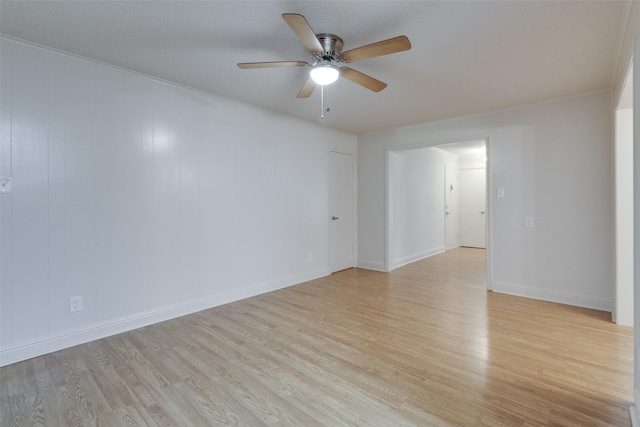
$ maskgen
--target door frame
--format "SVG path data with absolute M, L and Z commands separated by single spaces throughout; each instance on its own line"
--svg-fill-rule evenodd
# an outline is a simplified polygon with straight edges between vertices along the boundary
M 390 152 L 435 147 L 442 145 L 481 139 L 485 141 L 486 153 L 487 158 L 486 165 L 486 205 L 487 213 L 485 233 L 486 233 L 486 258 L 487 280 L 487 290 L 493 290 L 493 272 L 492 263 L 493 255 L 492 250 L 491 227 L 493 211 L 493 206 L 491 194 L 492 182 L 491 167 L 490 134 L 483 134 L 479 135 L 471 135 L 439 140 L 427 141 L 419 143 L 400 145 L 390 148 L 385 148 L 385 235 L 385 272 L 391 272 L 390 251 L 390 217 L 392 208 L 391 203 L 393 199 L 390 182 L 392 178 L 390 175 Z
M 619 157 L 621 151 L 626 155 L 626 151 L 633 150 L 633 58 L 631 58 L 621 92 L 614 111 L 614 201 L 615 223 L 614 237 L 615 279 L 614 305 L 612 313 L 614 322 L 627 326 L 633 326 L 633 230 L 633 155 L 628 159 Z M 630 175 L 621 175 L 620 170 L 630 170 Z M 625 240 L 630 236 L 630 241 Z M 629 284 L 625 285 L 628 279 Z

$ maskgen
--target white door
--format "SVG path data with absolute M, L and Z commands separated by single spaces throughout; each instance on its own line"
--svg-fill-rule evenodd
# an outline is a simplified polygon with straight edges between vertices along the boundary
M 331 152 L 330 166 L 331 170 L 331 205 L 330 234 L 331 240 L 329 257 L 331 270 L 334 272 L 354 267 L 354 188 L 353 155 Z
M 445 165 L 445 187 L 444 191 L 445 197 L 445 248 L 448 250 L 458 247 L 459 245 L 458 235 L 459 231 L 458 226 L 459 228 L 459 188 L 458 169 L 451 166 Z
M 482 248 L 486 248 L 486 169 L 476 169 L 460 170 L 459 174 L 460 178 L 460 218 L 459 222 L 460 238 L 460 246 Z

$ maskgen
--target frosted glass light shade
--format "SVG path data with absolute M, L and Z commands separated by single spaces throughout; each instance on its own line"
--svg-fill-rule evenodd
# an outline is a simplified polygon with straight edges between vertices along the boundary
M 332 65 L 319 65 L 312 68 L 310 72 L 310 76 L 314 82 L 320 85 L 326 85 L 330 84 L 334 82 L 339 78 L 340 72 L 338 68 Z

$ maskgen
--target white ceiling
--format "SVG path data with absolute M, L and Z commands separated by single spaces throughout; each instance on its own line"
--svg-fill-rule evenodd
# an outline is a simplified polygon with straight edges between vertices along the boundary
M 482 140 L 475 140 L 452 143 L 439 145 L 436 147 L 438 148 L 456 155 L 461 156 L 472 154 L 486 154 L 486 144 L 485 140 L 481 139 Z
M 345 50 L 404 34 L 411 40 L 412 50 L 354 63 L 350 66 L 387 83 L 389 87 L 377 94 L 344 79 L 328 87 L 325 101 L 330 110 L 322 123 L 355 134 L 489 111 L 611 88 L 620 35 L 626 17 L 624 1 L 608 1 L 222 1 L 0 1 L 0 32 L 5 35 L 40 44 L 249 104 L 314 121 L 320 118 L 320 90 L 307 99 L 296 99 L 296 94 L 306 79 L 306 68 L 237 69 L 237 62 L 292 60 L 310 60 L 307 51 L 280 15 L 285 12 L 304 14 L 316 33 L 329 32 L 343 37 Z

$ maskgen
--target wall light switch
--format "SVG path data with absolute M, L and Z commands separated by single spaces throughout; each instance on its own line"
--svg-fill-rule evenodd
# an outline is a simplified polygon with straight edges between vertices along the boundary
M 3 176 L 1 177 L 0 178 L 0 194 L 11 194 L 12 192 L 12 177 L 7 176 Z
M 497 198 L 504 198 L 504 188 L 497 188 L 497 190 L 496 194 Z
M 525 227 L 530 228 L 534 226 L 534 218 L 532 217 L 525 217 Z

